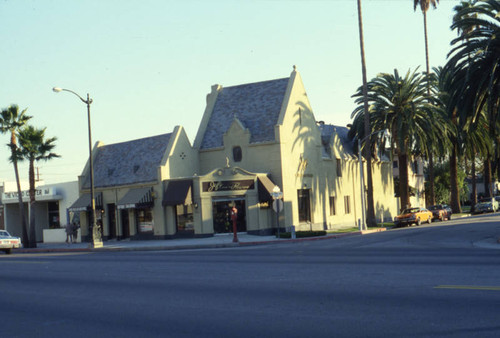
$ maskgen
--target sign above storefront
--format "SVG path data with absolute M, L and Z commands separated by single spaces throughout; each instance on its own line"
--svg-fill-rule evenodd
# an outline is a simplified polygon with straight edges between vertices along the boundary
M 39 201 L 46 200 L 59 200 L 63 198 L 59 195 L 57 195 L 56 190 L 52 187 L 46 187 L 40 188 L 35 190 L 35 200 Z M 2 195 L 2 199 L 3 203 L 18 203 L 18 192 L 4 192 Z M 25 190 L 21 192 L 22 198 L 24 202 L 29 200 L 29 190 Z
M 213 192 L 228 191 L 247 190 L 254 189 L 254 179 L 250 180 L 246 180 L 226 181 L 217 181 L 203 182 L 203 192 Z

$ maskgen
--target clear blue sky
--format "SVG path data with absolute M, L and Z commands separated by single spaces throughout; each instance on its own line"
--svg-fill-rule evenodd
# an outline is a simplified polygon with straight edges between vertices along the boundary
M 56 152 L 63 158 L 39 163 L 41 179 L 48 183 L 72 181 L 81 173 L 88 156 L 87 118 L 85 105 L 70 93 L 54 93 L 50 88 L 57 86 L 70 89 L 85 97 L 88 92 L 94 101 L 91 107 L 93 140 L 108 144 L 171 132 L 176 125 L 182 125 L 193 143 L 205 106 L 205 97 L 214 83 L 228 86 L 287 77 L 295 64 L 302 76 L 316 119 L 339 125 L 348 125 L 354 105 L 351 96 L 361 83 L 360 56 L 356 0 L 292 1 L 288 0 L 260 1 L 72 0 L 0 0 L 0 109 L 16 103 L 33 116 L 32 123 L 38 127 L 47 127 L 47 136 L 58 136 Z M 363 0 L 363 13 L 368 79 L 381 72 L 391 72 L 396 68 L 401 72 L 418 67 L 424 72 L 425 63 L 422 14 L 419 9 L 414 13 L 412 0 Z M 457 35 L 449 30 L 456 0 L 441 0 L 436 10 L 429 10 L 428 17 L 431 66 L 444 65 L 451 40 Z M 8 135 L 0 135 L 0 181 L 14 181 L 12 165 L 8 161 Z M 20 170 L 22 180 L 28 179 L 27 166 L 21 165 Z

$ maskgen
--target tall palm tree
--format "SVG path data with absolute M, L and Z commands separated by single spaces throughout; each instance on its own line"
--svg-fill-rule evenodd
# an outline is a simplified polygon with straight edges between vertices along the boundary
M 433 130 L 441 127 L 428 118 L 432 110 L 431 105 L 427 102 L 425 76 L 416 71 L 412 72 L 408 71 L 404 77 L 400 76 L 396 69 L 393 74 L 384 73 L 379 75 L 367 84 L 369 101 L 371 105 L 369 114 L 372 130 L 388 130 L 391 134 L 391 148 L 398 157 L 400 173 L 399 193 L 402 207 L 409 205 L 408 161 L 412 154 L 415 148 L 424 149 L 430 135 L 438 135 L 442 132 Z M 360 124 L 361 119 L 365 118 L 365 110 L 361 98 L 361 88 L 354 96 L 358 105 L 352 113 L 354 120 L 353 131 L 360 138 L 359 132 L 355 126 Z
M 371 130 L 370 125 L 370 119 L 368 109 L 367 79 L 366 68 L 364 42 L 361 0 L 357 0 L 358 18 L 359 35 L 362 72 L 362 78 L 363 84 L 362 88 L 363 96 L 363 108 L 366 113 L 364 119 L 364 135 L 369 135 Z M 364 156 L 367 162 L 367 206 L 366 222 L 367 226 L 376 226 L 373 192 L 373 182 L 371 160 L 371 152 L 370 137 L 366 137 L 366 141 L 365 152 Z
M 417 8 L 419 6 L 423 14 L 424 26 L 425 56 L 426 62 L 426 74 L 428 78 L 430 75 L 430 68 L 429 55 L 428 44 L 427 21 L 427 12 L 431 5 L 435 8 L 437 7 L 437 3 L 439 3 L 439 0 L 413 0 L 414 4 L 414 12 Z M 429 164 L 430 182 L 430 203 L 435 205 L 434 179 L 434 175 L 433 154 L 429 152 L 428 157 Z M 430 100 L 431 93 L 430 82 L 428 82 L 427 87 L 427 95 Z
M 24 246 L 28 246 L 28 236 L 26 220 L 24 210 L 24 205 L 22 199 L 22 194 L 17 161 L 18 157 L 16 155 L 18 148 L 17 143 L 16 132 L 27 123 L 31 116 L 26 115 L 26 108 L 20 113 L 17 105 L 12 105 L 1 111 L 0 124 L 0 133 L 10 133 L 11 139 L 10 143 L 8 145 L 11 150 L 11 158 L 14 168 L 18 195 L 19 209 L 22 227 L 22 242 Z
M 463 33 L 452 41 L 453 48 L 450 53 L 450 57 L 445 67 L 453 75 L 453 85 L 450 89 L 450 93 L 464 121 L 470 116 L 474 124 L 484 108 L 486 109 L 490 123 L 500 118 L 500 40 L 500 1 L 496 0 L 475 1 L 472 6 L 463 6 L 456 14 L 451 28 Z
M 20 146 L 19 156 L 29 161 L 29 187 L 30 209 L 30 222 L 29 243 L 29 247 L 33 248 L 36 247 L 36 234 L 35 201 L 35 178 L 34 165 L 35 161 L 48 160 L 60 156 L 51 152 L 55 146 L 56 137 L 45 139 L 45 132 L 46 128 L 39 129 L 29 125 L 27 125 L 19 130 L 18 135 Z
M 451 114 L 452 118 L 458 122 L 460 129 L 469 123 L 478 124 L 480 115 L 486 110 L 491 139 L 496 141 L 497 130 L 495 126 L 500 117 L 500 44 L 498 37 L 500 33 L 500 0 L 485 0 L 481 1 L 465 1 L 455 8 L 456 12 L 451 28 L 459 31 L 459 36 L 452 41 L 453 48 L 450 53 L 450 57 L 444 69 L 451 75 L 449 91 L 453 105 Z M 488 173 L 488 162 L 485 169 Z M 490 175 L 485 175 L 486 179 Z
M 414 4 L 414 12 L 419 6 L 423 14 L 424 26 L 425 52 L 426 62 L 426 74 L 429 75 L 430 73 L 429 57 L 428 46 L 427 20 L 427 12 L 432 4 L 433 8 L 437 8 L 437 3 L 439 3 L 439 0 L 413 0 Z M 428 86 L 428 96 L 430 96 L 430 89 Z

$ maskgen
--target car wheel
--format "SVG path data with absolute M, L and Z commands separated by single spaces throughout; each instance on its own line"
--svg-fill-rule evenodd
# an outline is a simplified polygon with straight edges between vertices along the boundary
M 419 226 L 421 225 L 421 220 L 419 219 L 421 218 L 417 219 L 416 225 Z
M 12 253 L 12 249 L 10 248 L 8 249 L 6 249 L 4 250 L 6 254 L 11 254 Z

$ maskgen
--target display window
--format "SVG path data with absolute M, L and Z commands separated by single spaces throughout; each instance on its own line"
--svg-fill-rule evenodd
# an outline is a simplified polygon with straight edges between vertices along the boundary
M 144 233 L 153 232 L 154 226 L 154 221 L 152 209 L 148 208 L 144 209 L 136 209 L 137 227 L 138 227 L 137 231 L 141 233 Z
M 194 232 L 193 210 L 193 206 L 194 205 L 191 204 L 187 205 L 177 205 L 175 211 L 176 209 L 176 213 L 177 231 L 180 232 Z

